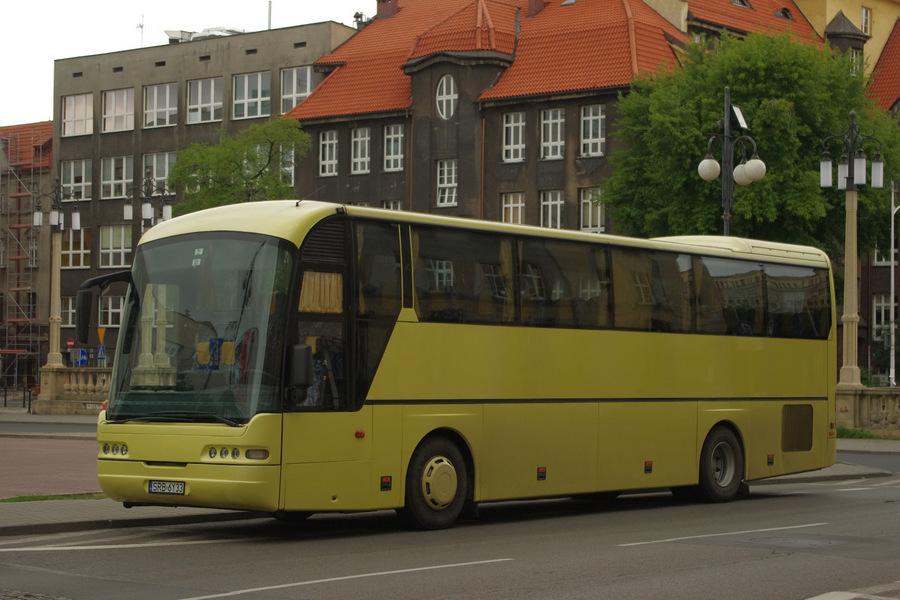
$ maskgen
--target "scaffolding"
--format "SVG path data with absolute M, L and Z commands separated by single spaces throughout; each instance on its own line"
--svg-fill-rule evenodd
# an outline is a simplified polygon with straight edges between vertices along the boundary
M 41 189 L 48 186 L 52 161 L 52 121 L 8 127 L 0 127 L 0 143 L 3 151 L 0 157 L 0 286 L 0 385 L 4 388 L 29 389 L 38 384 L 42 342 L 46 342 L 47 334 L 46 326 L 40 323 L 39 295 L 39 232 L 33 225 L 36 201 Z

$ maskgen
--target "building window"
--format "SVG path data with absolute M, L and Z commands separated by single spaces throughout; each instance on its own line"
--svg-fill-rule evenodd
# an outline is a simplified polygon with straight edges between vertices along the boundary
M 520 192 L 515 192 L 511 193 L 504 193 L 501 197 L 502 223 L 524 224 L 524 211 L 525 205 L 524 198 L 524 194 Z
M 151 128 L 177 125 L 177 84 L 172 82 L 167 84 L 153 85 L 143 87 L 144 115 L 144 128 Z
M 101 226 L 100 267 L 124 267 L 129 266 L 131 262 L 132 242 L 132 227 L 129 225 L 118 225 L 116 226 Z
M 271 91 L 270 72 L 265 72 L 237 75 L 233 78 L 233 114 L 235 119 L 263 117 L 269 116 L 271 112 Z
M 581 155 L 586 157 L 601 156 L 605 155 L 605 104 L 584 106 L 581 109 Z
M 404 162 L 404 155 L 403 151 L 404 139 L 404 128 L 402 124 L 385 126 L 384 131 L 384 171 L 399 171 L 403 170 Z
M 525 160 L 525 112 L 504 113 L 503 120 L 503 162 L 520 162 Z
M 604 231 L 602 204 L 600 202 L 600 190 L 596 188 L 580 189 L 581 222 L 580 227 L 581 231 L 599 233 Z
M 143 155 L 143 168 L 142 175 L 149 176 L 152 181 L 154 190 L 152 195 L 158 195 L 169 191 L 167 185 L 167 179 L 169 171 L 176 161 L 177 152 L 169 152 L 165 153 L 152 153 Z
M 540 195 L 541 219 L 540 226 L 555 229 L 562 229 L 563 225 L 563 210 L 564 202 L 562 190 L 552 190 L 548 191 L 542 191 Z
M 564 155 L 564 135 L 565 111 L 562 107 L 555 109 L 548 109 L 541 111 L 541 159 L 561 159 Z
M 76 297 L 66 296 L 60 297 L 60 313 L 61 321 L 60 325 L 63 327 L 75 327 Z
M 222 77 L 208 79 L 188 81 L 188 124 L 222 121 L 223 88 L 223 82 Z
M 312 66 L 305 66 L 286 69 L 281 70 L 281 114 L 286 113 L 308 96 L 312 90 L 311 82 Z
M 61 243 L 61 268 L 69 269 L 90 267 L 91 263 L 90 258 L 90 229 L 84 228 L 78 230 L 67 229 L 63 231 Z
M 92 162 L 89 158 L 84 160 L 62 161 L 60 164 L 60 176 L 61 191 L 64 200 L 79 200 L 90 199 L 92 196 Z
M 436 95 L 436 103 L 439 116 L 444 120 L 450 120 L 454 115 L 456 110 L 458 99 L 457 89 L 455 80 L 452 75 L 447 74 L 440 79 L 437 86 Z
M 873 339 L 877 341 L 883 340 L 883 335 L 889 331 L 891 320 L 891 303 L 890 294 L 873 294 L 872 329 Z
M 364 127 L 362 128 L 354 128 L 351 133 L 352 149 L 351 174 L 362 174 L 370 172 L 370 128 Z
M 295 182 L 295 154 L 293 149 L 286 149 L 282 146 L 281 153 L 281 162 L 282 180 L 286 183 L 293 187 Z
M 457 206 L 457 159 L 437 160 L 437 206 Z
M 120 296 L 101 296 L 99 299 L 99 325 L 102 327 L 119 327 L 121 324 L 121 320 L 124 302 L 124 298 Z
M 891 258 L 888 254 L 883 254 L 877 247 L 874 249 L 873 266 L 892 266 Z M 898 254 L 898 249 L 895 248 L 893 252 L 895 260 Z
M 134 92 L 133 88 L 128 88 L 103 92 L 103 100 L 102 113 L 103 115 L 102 126 L 102 132 L 130 131 L 134 129 Z
M 68 96 L 63 98 L 62 113 L 62 137 L 68 136 L 88 135 L 93 133 L 93 93 Z
M 394 210 L 398 211 L 402 210 L 402 201 L 398 200 L 390 200 L 388 201 L 382 201 L 382 208 L 389 210 Z
M 123 198 L 127 196 L 132 185 L 133 181 L 133 156 L 127 156 L 123 157 L 102 158 L 101 179 L 101 199 L 118 198 Z
M 863 6 L 861 9 L 861 28 L 862 33 L 868 36 L 871 36 L 871 27 L 872 11 L 870 8 Z
M 319 176 L 336 176 L 338 171 L 338 156 L 337 158 L 338 146 L 337 131 L 333 130 L 320 132 L 319 171 Z

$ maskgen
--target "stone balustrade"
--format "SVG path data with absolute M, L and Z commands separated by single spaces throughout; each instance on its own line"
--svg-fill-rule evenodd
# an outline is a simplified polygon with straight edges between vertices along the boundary
M 37 414 L 71 414 L 94 415 L 99 414 L 103 403 L 108 397 L 110 386 L 111 368 L 91 367 L 61 368 L 45 366 L 41 370 L 41 380 L 40 391 L 32 406 L 32 411 Z

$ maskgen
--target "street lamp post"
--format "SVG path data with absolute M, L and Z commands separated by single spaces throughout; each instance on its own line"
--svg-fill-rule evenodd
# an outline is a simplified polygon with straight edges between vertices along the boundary
M 837 188 L 845 191 L 846 218 L 844 268 L 844 291 L 842 323 L 843 327 L 843 345 L 842 364 L 838 386 L 850 389 L 862 387 L 858 362 L 858 349 L 857 345 L 859 316 L 858 312 L 857 251 L 857 226 L 858 186 L 867 184 L 866 159 L 862 145 L 869 140 L 877 147 L 871 167 L 871 188 L 883 188 L 884 164 L 880 156 L 881 142 L 873 135 L 861 135 L 860 126 L 855 122 L 856 112 L 850 111 L 848 128 L 844 132 L 826 137 L 823 141 L 823 155 L 820 165 L 820 187 L 832 187 L 832 163 L 828 149 L 833 142 L 840 142 L 842 160 L 838 167 Z
M 61 183 L 57 178 L 52 192 L 38 197 L 33 223 L 34 227 L 41 227 L 43 223 L 43 215 L 40 204 L 40 198 L 48 198 L 52 201 L 49 216 L 51 231 L 50 308 L 48 321 L 49 325 L 49 346 L 46 367 L 59 368 L 64 367 L 60 349 L 61 327 L 61 268 L 62 232 L 65 227 L 65 215 L 62 204 L 63 196 Z M 80 215 L 76 201 L 72 209 L 71 222 L 71 230 L 76 231 L 80 230 Z
M 894 299 L 896 260 L 895 214 L 900 210 L 900 206 L 895 206 L 895 187 L 893 184 L 891 187 L 891 241 L 891 254 L 890 291 L 889 296 L 890 310 L 889 344 L 890 348 L 889 383 L 892 388 L 896 385 L 896 373 L 895 369 L 896 357 L 896 328 L 895 324 L 896 316 L 896 308 Z
M 152 174 L 152 169 L 147 167 L 140 187 L 135 186 L 136 194 L 126 200 L 123 211 L 123 217 L 126 222 L 132 221 L 134 217 L 134 207 L 132 203 L 132 197 L 140 197 L 141 205 L 142 230 L 153 225 L 153 220 L 157 213 L 155 209 L 159 209 L 159 219 L 163 221 L 172 219 L 172 206 L 174 202 L 174 195 L 170 193 L 165 183 L 158 185 Z
M 697 168 L 701 178 L 707 181 L 715 180 L 722 170 L 722 198 L 724 235 L 729 236 L 734 184 L 745 185 L 762 179 L 767 171 L 763 161 L 759 159 L 755 140 L 748 135 L 740 135 L 733 137 L 733 126 L 743 131 L 749 129 L 740 107 L 731 104 L 729 87 L 725 87 L 724 96 L 724 117 L 719 123 L 722 133 L 709 138 L 707 155 Z M 744 155 L 738 167 L 733 168 L 735 148 L 743 142 L 749 142 L 752 146 L 752 155 L 748 161 Z M 712 156 L 712 145 L 717 138 L 722 140 L 722 167 Z

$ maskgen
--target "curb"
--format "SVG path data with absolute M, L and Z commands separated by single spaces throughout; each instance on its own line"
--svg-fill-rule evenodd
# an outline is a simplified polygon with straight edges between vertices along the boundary
M 97 530 L 168 525 L 180 525 L 200 523 L 236 521 L 272 517 L 266 513 L 234 511 L 236 512 L 216 513 L 205 515 L 184 515 L 168 517 L 141 517 L 129 519 L 109 519 L 51 523 L 4 526 L 0 526 L 0 538 L 5 537 L 43 534 L 66 533 Z

